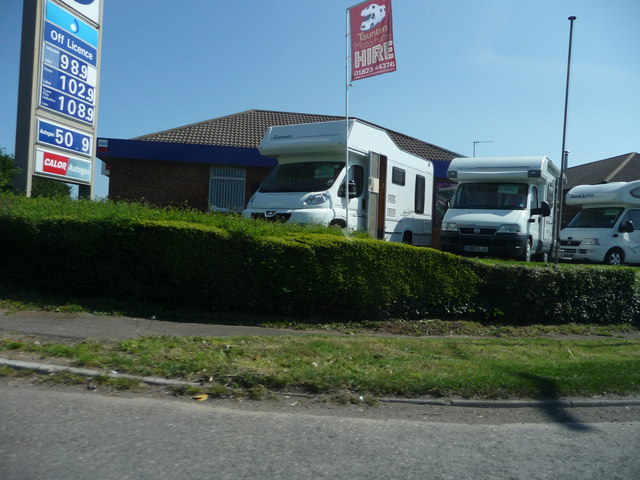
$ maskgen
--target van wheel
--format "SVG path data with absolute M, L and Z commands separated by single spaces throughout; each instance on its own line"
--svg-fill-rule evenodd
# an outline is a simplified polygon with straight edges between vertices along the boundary
M 544 252 L 533 257 L 535 260 L 535 261 L 539 262 L 548 263 L 549 255 L 547 251 Z
M 528 239 L 526 244 L 525 246 L 525 250 L 521 258 L 522 261 L 526 262 L 530 262 L 531 260 L 531 256 L 532 244 L 531 239 Z
M 408 231 L 406 231 L 403 233 L 402 242 L 404 244 L 412 245 L 412 232 Z
M 624 252 L 618 248 L 612 248 L 605 255 L 603 263 L 609 265 L 622 265 L 624 261 Z
M 346 228 L 346 224 L 344 221 L 340 220 L 333 220 L 329 225 L 329 227 L 338 228 L 338 229 L 342 229 Z

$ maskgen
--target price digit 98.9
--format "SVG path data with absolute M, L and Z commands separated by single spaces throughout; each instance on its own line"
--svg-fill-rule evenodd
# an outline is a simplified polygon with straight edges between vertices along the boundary
M 88 69 L 87 65 L 82 63 L 75 59 L 61 52 L 60 57 L 60 66 L 64 71 L 68 72 L 77 77 L 83 80 L 86 80 L 88 75 Z

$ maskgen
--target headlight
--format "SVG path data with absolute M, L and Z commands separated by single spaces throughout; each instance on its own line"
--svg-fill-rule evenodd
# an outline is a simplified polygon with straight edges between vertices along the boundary
M 599 239 L 597 238 L 586 238 L 582 240 L 581 245 L 599 245 Z
M 502 225 L 498 228 L 497 233 L 520 233 L 521 231 L 520 225 L 516 224 L 506 224 Z
M 315 206 L 323 204 L 329 201 L 330 197 L 330 195 L 326 192 L 322 192 L 324 193 L 310 195 L 305 199 L 304 204 L 312 206 Z
M 458 226 L 456 223 L 450 222 L 443 222 L 441 227 L 441 231 L 458 231 Z

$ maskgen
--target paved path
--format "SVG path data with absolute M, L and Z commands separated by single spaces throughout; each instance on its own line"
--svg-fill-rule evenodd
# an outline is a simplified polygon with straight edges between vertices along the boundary
M 217 337 L 234 336 L 267 335 L 272 336 L 310 333 L 308 332 L 249 326 L 236 326 L 181 322 L 117 316 L 98 316 L 87 314 L 62 313 L 42 311 L 25 311 L 11 312 L 0 308 L 0 331 L 72 338 L 87 338 L 99 340 L 133 338 L 141 336 L 158 336 L 162 335 L 177 336 L 213 336 Z

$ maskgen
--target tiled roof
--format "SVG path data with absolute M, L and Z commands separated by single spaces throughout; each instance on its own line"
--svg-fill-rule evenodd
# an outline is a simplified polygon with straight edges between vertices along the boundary
M 640 154 L 636 153 L 629 153 L 627 154 L 618 156 L 586 164 L 573 167 L 567 169 L 567 185 L 563 188 L 566 190 L 578 185 L 587 185 L 592 184 L 639 180 L 640 178 Z
M 343 120 L 340 116 L 295 113 L 261 110 L 250 110 L 238 113 L 142 136 L 132 139 L 148 141 L 257 148 L 267 128 L 273 126 Z M 434 161 L 448 161 L 461 155 L 437 146 L 359 119 L 359 121 L 385 129 L 399 148 L 420 157 Z

